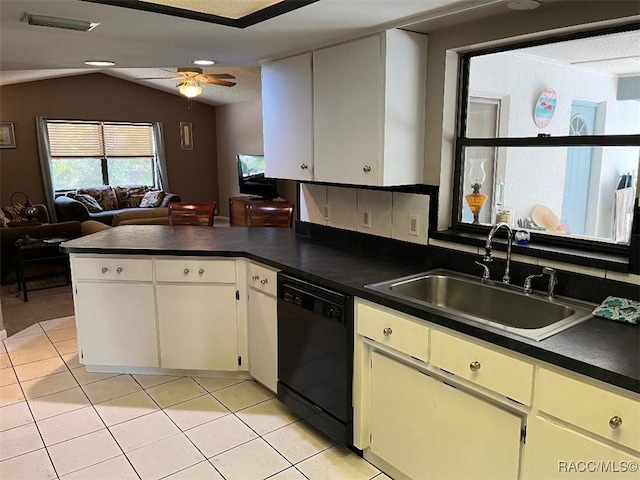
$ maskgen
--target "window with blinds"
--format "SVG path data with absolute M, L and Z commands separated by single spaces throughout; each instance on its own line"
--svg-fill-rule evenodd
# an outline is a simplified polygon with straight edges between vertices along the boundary
M 145 185 L 156 187 L 154 135 L 152 124 L 104 122 L 88 122 L 48 121 L 47 124 L 54 190 L 60 191 L 99 185 Z

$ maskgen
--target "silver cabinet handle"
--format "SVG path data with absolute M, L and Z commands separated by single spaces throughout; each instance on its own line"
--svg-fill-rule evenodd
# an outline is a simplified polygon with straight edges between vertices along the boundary
M 472 372 L 478 371 L 481 367 L 481 365 L 478 361 L 474 361 L 470 363 L 469 367 Z
M 202 276 L 205 272 L 206 271 L 202 268 L 201 268 L 198 273 Z
M 392 328 L 388 327 L 387 327 L 383 329 L 383 335 L 386 337 L 388 337 L 393 333 Z
M 184 272 L 185 275 L 189 274 L 189 270 L 190 269 L 186 268 L 185 267 Z
M 259 278 L 259 275 L 256 274 L 252 276 L 252 280 L 255 281 L 259 280 L 260 276 Z
M 366 164 L 363 168 L 363 172 L 368 173 L 371 171 L 371 166 L 367 165 Z
M 103 267 L 101 270 L 101 271 L 103 274 L 108 272 L 109 269 L 107 267 Z
M 308 169 L 308 165 L 303 163 L 303 164 L 300 165 L 300 167 L 303 171 L 304 170 Z
M 622 425 L 622 418 L 618 416 L 613 416 L 609 421 L 609 425 L 612 429 L 616 429 Z
M 119 274 L 123 272 L 123 268 L 122 267 L 118 267 L 116 271 L 117 271 L 118 275 Z
M 269 281 L 265 278 L 266 279 L 263 279 L 259 282 L 263 285 L 266 285 L 268 282 Z

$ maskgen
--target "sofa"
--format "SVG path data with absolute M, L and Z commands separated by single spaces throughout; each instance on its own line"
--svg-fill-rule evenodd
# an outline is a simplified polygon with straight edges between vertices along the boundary
M 56 197 L 54 201 L 58 221 L 76 221 L 83 222 L 89 220 L 94 220 L 109 225 L 113 225 L 114 216 L 121 213 L 138 211 L 142 213 L 155 208 L 166 208 L 169 203 L 182 201 L 179 195 L 151 189 L 145 186 L 101 186 L 75 190 Z
M 34 219 L 30 220 L 13 217 L 11 221 L 5 222 L 6 218 L 4 213 L 7 209 L 3 207 L 2 223 L 0 223 L 0 279 L 2 284 L 6 284 L 15 282 L 15 275 L 13 263 L 14 243 L 17 240 L 26 236 L 33 238 L 55 238 L 59 237 L 68 238 L 76 238 L 81 236 L 81 223 L 78 221 L 70 221 L 55 223 L 49 223 L 49 216 L 47 208 L 41 204 L 36 204 L 37 213 Z

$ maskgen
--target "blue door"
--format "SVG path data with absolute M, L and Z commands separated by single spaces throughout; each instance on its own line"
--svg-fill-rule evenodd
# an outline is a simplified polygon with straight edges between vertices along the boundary
M 561 220 L 568 225 L 572 234 L 586 234 L 589 193 L 589 187 L 592 165 L 593 147 L 569 147 L 567 155 Z M 573 102 L 570 127 L 570 135 L 590 135 L 594 134 L 597 105 L 585 102 Z

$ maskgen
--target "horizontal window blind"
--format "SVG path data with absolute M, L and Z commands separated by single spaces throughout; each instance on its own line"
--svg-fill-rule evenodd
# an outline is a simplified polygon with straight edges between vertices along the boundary
M 105 123 L 103 127 L 105 153 L 107 157 L 132 157 L 153 156 L 154 152 L 153 147 L 153 134 L 151 125 L 137 125 L 115 124 Z

